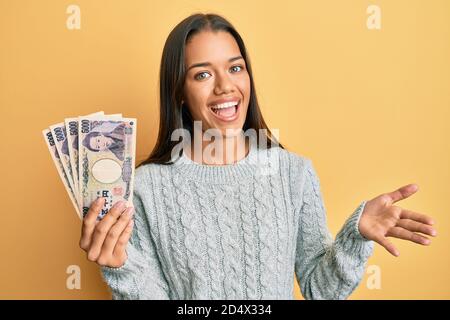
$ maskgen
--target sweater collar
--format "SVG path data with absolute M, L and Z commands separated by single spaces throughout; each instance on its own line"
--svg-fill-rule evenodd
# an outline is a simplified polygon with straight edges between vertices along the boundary
M 261 172 L 261 168 L 267 164 L 269 149 L 260 149 L 253 143 L 251 143 L 246 157 L 233 164 L 219 165 L 210 165 L 197 163 L 183 153 L 174 163 L 174 169 L 180 174 L 189 179 L 202 182 L 223 183 L 230 183 L 245 180 Z

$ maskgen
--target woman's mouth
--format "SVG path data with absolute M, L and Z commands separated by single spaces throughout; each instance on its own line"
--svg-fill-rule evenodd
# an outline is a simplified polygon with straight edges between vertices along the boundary
M 236 102 L 229 102 L 211 107 L 210 108 L 215 117 L 222 121 L 229 122 L 233 121 L 237 119 L 239 114 L 241 100 L 240 100 Z

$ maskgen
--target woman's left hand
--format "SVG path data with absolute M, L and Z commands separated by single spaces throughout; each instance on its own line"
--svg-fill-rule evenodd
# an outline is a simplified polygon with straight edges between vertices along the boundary
M 428 245 L 431 243 L 430 239 L 415 232 L 419 232 L 427 235 L 436 236 L 436 230 L 431 226 L 435 223 L 432 218 L 420 213 L 415 212 L 392 205 L 396 202 L 409 197 L 419 190 L 417 184 L 409 184 L 389 193 L 382 194 L 367 202 L 359 222 L 359 231 L 366 239 L 373 240 L 381 245 L 394 256 L 398 256 L 399 252 L 396 248 L 386 237 L 392 237 L 407 240 L 424 245 Z

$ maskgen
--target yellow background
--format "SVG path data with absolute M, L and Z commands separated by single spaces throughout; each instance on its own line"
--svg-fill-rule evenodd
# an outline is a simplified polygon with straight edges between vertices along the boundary
M 429 248 L 394 238 L 401 255 L 397 259 L 378 246 L 367 264 L 379 266 L 381 271 L 381 289 L 370 290 L 366 284 L 368 273 L 350 299 L 413 299 L 450 298 L 450 194 L 449 190 L 450 174 L 450 0 L 414 1 L 410 0 L 380 1 L 273 1 L 247 0 L 208 1 L 80 0 L 75 1 L 47 0 L 0 0 L 0 47 L 1 165 L 0 298 L 110 299 L 108 288 L 101 278 L 98 267 L 88 261 L 78 245 L 80 224 L 53 164 L 40 130 L 67 117 L 86 114 L 101 110 L 139 118 L 137 161 L 144 159 L 154 146 L 158 125 L 158 71 L 163 46 L 168 34 L 177 23 L 194 12 L 214 12 L 222 15 L 231 21 L 244 38 L 253 64 L 256 85 L 264 115 L 270 127 L 279 129 L 281 142 L 290 150 L 311 158 L 319 174 L 331 232 L 335 236 L 345 220 L 361 201 L 413 182 L 419 185 L 420 191 L 397 205 L 431 215 L 437 222 L 438 235 Z M 381 30 L 368 30 L 366 8 L 373 3 L 381 7 Z M 72 3 L 81 8 L 81 30 L 68 30 L 66 9 Z M 81 290 L 68 290 L 66 268 L 70 265 L 79 265 L 81 269 Z M 296 297 L 301 298 L 296 284 Z

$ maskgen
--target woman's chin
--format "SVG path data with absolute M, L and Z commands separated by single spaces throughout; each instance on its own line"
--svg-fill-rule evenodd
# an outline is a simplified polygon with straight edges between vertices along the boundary
M 220 131 L 221 136 L 225 138 L 229 137 L 228 138 L 239 136 L 242 132 L 242 130 L 243 126 L 235 125 L 230 125 L 216 125 L 214 128 L 216 132 L 219 131 Z
M 242 127 L 233 127 L 231 128 L 225 128 L 222 132 L 223 136 L 228 137 L 235 137 L 241 135 L 242 131 Z

